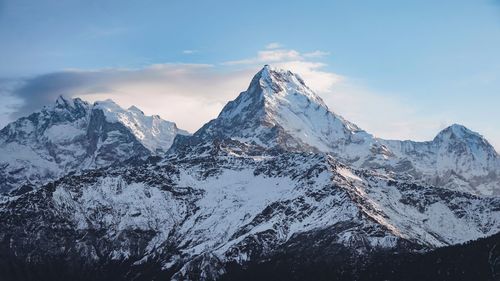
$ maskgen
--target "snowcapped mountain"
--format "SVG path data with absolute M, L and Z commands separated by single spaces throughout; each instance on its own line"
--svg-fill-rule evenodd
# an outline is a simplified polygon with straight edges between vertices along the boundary
M 146 116 L 135 106 L 126 111 L 110 100 L 95 103 L 91 105 L 78 98 L 74 99 L 66 99 L 60 96 L 54 105 L 46 107 L 41 110 L 8 125 L 0 131 L 0 192 L 5 192 L 24 184 L 36 185 L 47 181 L 55 179 L 72 171 L 101 167 L 135 157 L 145 157 L 165 151 L 169 148 L 177 134 L 187 135 L 187 132 L 178 129 L 174 123 L 163 120 L 158 116 Z
M 498 155 L 483 137 L 459 125 L 450 126 L 430 142 L 393 141 L 376 138 L 330 111 L 321 99 L 308 88 L 300 77 L 290 72 L 265 66 L 253 79 L 248 89 L 226 105 L 219 115 L 191 136 L 178 131 L 168 153 L 145 160 L 166 143 L 165 148 L 172 144 L 172 134 L 161 137 L 150 128 L 163 128 L 150 117 L 145 117 L 138 109 L 121 110 L 109 101 L 90 105 L 78 99 L 71 101 L 60 99 L 55 106 L 14 122 L 2 130 L 2 143 L 14 143 L 65 161 L 51 161 L 64 167 L 76 163 L 87 163 L 86 170 L 64 176 L 33 190 L 21 190 L 0 200 L 0 256 L 0 276 L 15 276 L 30 280 L 30 276 L 43 276 L 48 280 L 60 278 L 68 280 L 217 280 L 236 267 L 240 268 L 290 256 L 309 262 L 319 257 L 339 270 L 339 276 L 352 281 L 381 255 L 417 253 L 493 235 L 500 232 L 500 199 L 498 195 Z M 23 160 L 25 164 L 34 165 L 46 158 L 27 155 Z M 143 160 L 127 161 L 121 165 L 108 165 L 133 156 Z M 7 154 L 13 156 L 18 149 L 12 149 Z
M 162 119 L 158 115 L 146 116 L 144 114 L 139 108 L 132 106 L 126 110 L 123 109 L 111 100 L 106 100 L 106 101 L 94 103 L 94 109 L 99 109 L 104 113 L 107 122 L 120 123 L 129 129 L 129 130 L 143 146 L 147 148 L 151 153 L 156 154 L 167 151 L 171 146 L 176 135 L 189 135 L 189 132 L 177 128 L 176 124 Z
M 180 158 L 168 158 L 159 162 L 130 166 L 110 167 L 64 178 L 16 198 L 11 197 L 0 206 L 0 217 L 7 218 L 0 223 L 0 245 L 7 245 L 1 252 L 14 253 L 16 257 L 29 257 L 34 264 L 64 255 L 67 264 L 85 264 L 90 268 L 113 263 L 129 264 L 128 272 L 154 265 L 171 280 L 213 280 L 223 275 L 228 265 L 234 263 L 244 265 L 249 262 L 264 260 L 293 241 L 296 245 L 313 243 L 328 252 L 333 248 L 344 251 L 346 260 L 364 260 L 371 252 L 386 251 L 391 252 L 425 250 L 466 241 L 494 234 L 500 230 L 500 197 L 485 198 L 446 189 L 397 181 L 380 174 L 364 170 L 354 170 L 336 161 L 332 156 L 312 153 L 280 153 L 274 156 L 256 156 L 253 147 L 241 146 L 237 149 L 234 143 L 217 142 L 204 144 L 205 153 L 199 154 L 197 150 Z M 309 247 L 302 247 L 299 255 L 307 255 Z
M 194 134 L 196 141 L 203 141 L 216 138 L 220 139 L 227 138 L 267 148 L 282 149 L 289 151 L 307 151 L 332 153 L 341 161 L 358 168 L 366 168 L 401 174 L 422 182 L 483 195 L 500 194 L 500 158 L 496 151 L 482 136 L 459 125 L 453 125 L 439 133 L 433 141 L 423 142 L 384 140 L 373 136 L 329 110 L 321 98 L 308 88 L 299 76 L 289 71 L 274 69 L 266 65 L 252 80 L 248 89 L 226 105 L 218 117 L 208 123 Z M 191 138 L 188 146 L 194 142 Z
M 274 69 L 267 65 L 252 79 L 248 89 L 239 95 L 236 100 L 229 102 L 223 109 L 218 118 L 209 122 L 195 133 L 195 137 L 203 139 L 212 138 L 229 138 L 270 148 L 275 146 L 292 151 L 332 151 L 344 143 L 358 143 L 371 136 L 356 126 L 330 111 L 320 97 L 313 93 L 299 76 L 289 71 Z
M 404 172 L 410 174 L 416 179 L 435 185 L 482 195 L 500 195 L 500 158 L 492 145 L 482 136 L 460 125 L 454 124 L 441 131 L 432 141 L 424 142 L 402 141 L 381 141 L 396 155 L 397 163 L 392 166 L 394 171 L 400 173 Z

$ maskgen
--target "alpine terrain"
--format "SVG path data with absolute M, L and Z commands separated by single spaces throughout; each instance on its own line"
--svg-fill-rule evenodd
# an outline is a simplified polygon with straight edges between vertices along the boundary
M 71 100 L 60 96 L 54 104 L 8 125 L 0 131 L 0 192 L 8 192 L 20 187 L 29 188 L 58 178 L 72 171 L 78 171 L 108 166 L 116 162 L 121 162 L 133 157 L 144 158 L 164 152 L 169 148 L 177 134 L 188 135 L 186 131 L 178 129 L 174 123 L 163 120 L 158 116 L 145 116 L 141 110 L 133 106 L 126 111 L 110 100 L 97 102 L 92 105 L 78 98 Z
M 125 111 L 110 101 L 89 104 L 79 99 L 58 99 L 56 104 L 7 125 L 0 133 L 1 188 L 4 192 L 0 200 L 0 274 L 6 280 L 470 280 L 471 276 L 486 280 L 500 280 L 500 156 L 484 137 L 460 125 L 452 125 L 427 142 L 386 140 L 375 137 L 331 111 L 297 74 L 266 66 L 254 76 L 247 90 L 225 106 L 216 119 L 210 121 L 192 135 L 155 116 L 148 117 L 135 107 Z

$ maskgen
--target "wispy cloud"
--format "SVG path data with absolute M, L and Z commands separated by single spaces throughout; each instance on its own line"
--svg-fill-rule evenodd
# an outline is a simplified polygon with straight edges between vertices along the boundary
M 238 93 L 246 89 L 252 76 L 263 66 L 259 64 L 247 65 L 241 69 L 235 69 L 231 67 L 197 64 L 156 64 L 140 69 L 106 69 L 89 71 L 69 70 L 42 75 L 23 81 L 20 87 L 16 87 L 10 94 L 17 99 L 17 107 L 10 111 L 12 119 L 24 116 L 46 105 L 51 104 L 61 95 L 68 97 L 79 97 L 91 101 L 95 101 L 110 98 L 125 107 L 136 105 L 148 114 L 158 114 L 164 118 L 176 122 L 180 127 L 193 131 L 197 129 L 206 122 L 215 117 L 226 103 L 236 97 Z M 322 92 L 328 90 L 340 77 L 332 73 L 322 71 L 323 64 L 304 61 L 279 61 L 274 66 L 289 69 L 302 75 L 312 89 Z
M 288 61 L 306 61 L 313 58 L 321 58 L 330 55 L 329 52 L 317 50 L 303 53 L 293 49 L 289 49 L 283 48 L 280 44 L 276 43 L 271 43 L 266 46 L 264 50 L 258 51 L 256 56 L 248 58 L 227 61 L 222 64 L 227 65 L 244 65 L 255 64 L 272 63 Z
M 315 51 L 306 53 L 303 56 L 306 58 L 319 58 L 323 57 L 331 55 L 330 54 L 330 52 L 326 52 L 318 50 Z
M 228 65 L 241 65 L 269 63 L 285 61 L 294 60 L 302 60 L 303 58 L 301 54 L 298 51 L 290 49 L 274 49 L 270 50 L 266 49 L 267 50 L 262 50 L 257 53 L 257 56 L 249 58 L 229 61 L 224 62 L 223 64 Z
M 283 46 L 283 45 L 277 42 L 271 42 L 273 43 L 269 43 L 268 46 L 267 44 L 265 48 L 268 49 L 273 49 L 282 48 Z
M 409 102 L 400 99 L 398 94 L 380 92 L 369 87 L 361 80 L 330 71 L 327 64 L 317 60 L 328 54 L 320 51 L 308 52 L 280 48 L 259 50 L 254 57 L 215 64 L 156 64 L 137 69 L 100 69 L 91 71 L 69 70 L 47 74 L 31 78 L 13 86 L 1 88 L 0 102 L 6 108 L 1 108 L 0 125 L 4 125 L 7 119 L 6 112 L 10 114 L 10 119 L 28 114 L 44 105 L 53 103 L 57 96 L 78 97 L 91 101 L 101 100 L 111 98 L 124 107 L 135 105 L 142 109 L 146 114 L 158 114 L 164 118 L 175 122 L 182 128 L 192 131 L 196 130 L 211 119 L 216 117 L 224 105 L 246 89 L 252 76 L 265 64 L 290 70 L 302 76 L 308 86 L 321 95 L 331 110 L 358 124 L 362 128 L 383 138 L 429 140 L 445 125 L 455 122 L 445 111 L 439 114 L 423 114 Z M 492 140 L 498 147 L 498 140 Z
M 198 53 L 198 50 L 188 49 L 184 50 L 181 52 L 184 54 L 190 55 L 188 54 L 193 54 Z
M 344 79 L 341 75 L 331 72 L 325 70 L 326 64 L 321 62 L 310 60 L 310 58 L 317 57 L 315 58 L 322 57 L 328 54 L 328 52 L 320 51 L 316 51 L 303 53 L 293 49 L 275 48 L 271 49 L 268 47 L 277 47 L 282 46 L 277 43 L 272 43 L 266 46 L 266 49 L 258 51 L 256 56 L 238 60 L 227 61 L 222 64 L 226 66 L 234 66 L 236 65 L 249 67 L 250 66 L 261 66 L 265 64 L 270 64 L 277 67 L 290 70 L 301 75 L 310 87 L 314 90 L 320 93 L 328 93 L 334 84 L 338 83 Z
M 257 70 L 256 68 L 228 71 L 217 69 L 213 65 L 195 64 L 157 64 L 139 69 L 106 69 L 90 71 L 67 70 L 34 77 L 23 82 L 21 86 L 10 92 L 11 96 L 21 101 L 12 113 L 12 118 L 26 115 L 44 105 L 52 104 L 59 95 L 70 97 L 80 97 L 86 100 L 93 101 L 111 98 L 124 107 L 136 105 L 148 114 L 158 114 L 168 120 L 175 121 L 180 127 L 193 131 L 200 127 L 203 123 L 215 117 L 227 101 L 235 97 L 238 91 L 246 88 L 250 78 Z
M 243 66 L 269 64 L 296 72 L 303 77 L 307 84 L 321 96 L 333 111 L 356 123 L 366 130 L 380 137 L 395 139 L 405 139 L 426 140 L 430 139 L 446 124 L 450 124 L 454 120 L 447 120 L 445 114 L 439 115 L 419 114 L 418 109 L 414 108 L 411 103 L 400 99 L 398 94 L 380 92 L 369 87 L 361 80 L 354 77 L 348 77 L 328 70 L 327 66 L 321 59 L 331 54 L 329 52 L 317 50 L 309 52 L 300 52 L 296 50 L 280 48 L 266 49 L 257 52 L 256 56 L 239 60 L 227 61 L 223 65 L 236 65 Z
M 19 87 L 21 82 L 19 80 L 5 79 L 0 79 L 0 129 L 12 119 L 12 115 L 18 111 L 19 106 L 23 103 L 22 99 L 14 94 L 15 89 Z

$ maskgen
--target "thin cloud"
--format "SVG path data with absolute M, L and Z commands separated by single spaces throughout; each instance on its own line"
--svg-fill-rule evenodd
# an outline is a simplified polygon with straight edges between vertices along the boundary
M 182 128 L 192 131 L 196 130 L 211 119 L 216 117 L 225 104 L 247 88 L 253 75 L 264 65 L 260 63 L 256 63 L 239 69 L 227 66 L 219 66 L 200 64 L 157 64 L 139 69 L 106 69 L 89 71 L 69 70 L 42 75 L 23 81 L 21 86 L 12 91 L 12 95 L 22 102 L 11 115 L 11 119 L 15 119 L 21 116 L 25 116 L 45 105 L 52 104 L 60 94 L 67 97 L 79 97 L 91 101 L 101 100 L 111 98 L 124 107 L 135 105 L 142 109 L 146 114 L 158 114 L 164 118 L 175 122 Z M 321 70 L 326 66 L 322 63 L 297 60 L 293 60 L 301 57 L 294 51 L 282 51 L 273 54 L 260 52 L 261 61 L 274 61 L 273 65 L 299 73 L 313 90 L 320 92 L 327 92 L 341 77 L 335 74 Z
M 331 55 L 330 54 L 330 52 L 326 52 L 318 50 L 315 51 L 306 53 L 303 56 L 306 58 L 319 58 L 323 57 Z
M 228 61 L 223 63 L 223 65 L 239 65 L 260 64 L 278 62 L 284 61 L 297 60 L 302 60 L 303 58 L 299 52 L 294 50 L 280 49 L 275 49 L 271 50 L 262 50 L 258 52 L 256 57 L 238 60 Z
M 259 51 L 255 59 L 249 60 L 240 70 L 229 66 L 220 66 L 196 64 L 157 64 L 139 69 L 106 69 L 89 71 L 73 70 L 62 71 L 39 76 L 27 80 L 13 91 L 11 95 L 24 102 L 10 116 L 14 119 L 39 109 L 42 105 L 52 104 L 59 95 L 70 97 L 81 97 L 90 101 L 101 100 L 111 98 L 124 107 L 135 105 L 148 114 L 158 114 L 164 118 L 175 122 L 182 128 L 194 131 L 211 119 L 216 117 L 225 104 L 236 97 L 238 93 L 246 89 L 252 77 L 264 64 L 269 63 L 276 67 L 287 69 L 299 74 L 309 86 L 337 108 L 339 97 L 344 97 L 341 101 L 347 110 L 339 112 L 348 116 L 359 117 L 349 112 L 363 111 L 368 105 L 363 102 L 369 94 L 365 92 L 351 92 L 347 95 L 333 92 L 335 88 L 346 83 L 347 78 L 332 72 L 326 71 L 324 63 L 305 60 L 299 52 L 294 50 L 279 49 Z
M 331 53 L 318 50 L 304 53 L 291 49 L 284 49 L 267 49 L 259 51 L 255 57 L 225 62 L 224 65 L 243 65 L 270 64 L 284 69 L 288 69 L 302 76 L 306 83 L 323 98 L 331 110 L 343 116 L 376 136 L 391 139 L 403 139 L 426 140 L 432 139 L 437 132 L 442 128 L 441 123 L 450 123 L 444 113 L 440 115 L 419 114 L 418 110 L 408 102 L 399 99 L 397 94 L 382 93 L 369 88 L 360 80 L 335 73 L 327 70 L 327 65 L 316 60 L 329 55 Z
M 270 64 L 277 67 L 290 70 L 300 75 L 312 89 L 319 93 L 329 93 L 334 85 L 344 79 L 342 76 L 325 70 L 326 64 L 320 62 L 309 60 L 309 58 L 326 56 L 328 52 L 318 51 L 303 53 L 293 49 L 270 49 L 270 47 L 279 47 L 277 43 L 272 43 L 266 46 L 266 49 L 258 51 L 255 57 L 238 60 L 228 61 L 224 62 L 223 65 L 228 66 L 234 66 L 236 65 L 245 66 Z
M 0 129 L 11 120 L 12 115 L 16 113 L 20 105 L 23 101 L 18 97 L 13 94 L 13 92 L 16 88 L 20 87 L 20 81 L 16 80 L 8 79 L 0 79 Z
M 265 48 L 268 49 L 275 49 L 282 48 L 283 46 L 283 45 L 277 42 L 271 42 L 273 43 L 269 43 L 268 46 L 267 44 Z
M 253 75 L 266 64 L 293 71 L 301 76 L 309 87 L 320 94 L 331 110 L 343 116 L 378 137 L 397 139 L 429 140 L 446 124 L 457 122 L 452 115 L 445 112 L 437 114 L 423 114 L 409 102 L 398 99 L 400 95 L 378 92 L 365 85 L 363 81 L 329 71 L 326 63 L 311 60 L 322 57 L 323 53 L 312 52 L 314 56 L 291 49 L 265 49 L 257 52 L 255 57 L 233 61 L 215 65 L 201 64 L 157 64 L 138 69 L 101 69 L 90 71 L 70 70 L 46 74 L 26 80 L 14 87 L 5 87 L 0 97 L 0 101 L 9 107 L 0 110 L 5 113 L 0 118 L 1 125 L 20 116 L 24 116 L 48 104 L 52 104 L 59 95 L 70 97 L 80 97 L 91 102 L 111 98 L 125 108 L 135 104 L 147 114 L 158 114 L 164 119 L 176 122 L 179 127 L 193 132 L 218 115 L 223 106 L 247 88 Z M 498 146 L 499 140 L 493 134 L 491 141 Z M 6 112 L 11 114 L 6 118 Z
M 158 114 L 165 119 L 176 122 L 180 127 L 193 131 L 199 128 L 202 124 L 215 117 L 225 104 L 237 95 L 237 90 L 244 90 L 252 76 L 259 68 L 248 68 L 244 70 L 225 71 L 217 70 L 214 66 L 201 64 L 157 64 L 141 69 L 108 69 L 89 71 L 68 70 L 39 76 L 24 81 L 21 86 L 12 91 L 11 95 L 17 99 L 22 101 L 11 115 L 11 120 L 27 115 L 45 105 L 52 104 L 60 94 L 67 97 L 80 97 L 89 101 L 95 101 L 110 98 L 125 108 L 135 104 L 147 114 Z
M 303 61 L 312 58 L 320 58 L 329 55 L 329 52 L 321 51 L 318 50 L 311 52 L 302 53 L 296 50 L 291 49 L 277 48 L 269 48 L 269 44 L 266 49 L 258 51 L 256 56 L 254 57 L 237 60 L 233 60 L 224 62 L 223 65 L 245 65 L 254 64 L 273 63 L 287 61 Z
M 190 55 L 188 54 L 193 54 L 198 53 L 198 50 L 194 50 L 188 49 L 187 50 L 183 50 L 182 53 L 185 54 Z

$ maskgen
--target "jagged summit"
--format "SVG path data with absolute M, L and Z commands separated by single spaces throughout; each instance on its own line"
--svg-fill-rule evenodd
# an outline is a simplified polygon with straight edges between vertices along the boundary
M 265 98 L 276 98 L 280 94 L 292 92 L 295 92 L 305 96 L 318 105 L 328 110 L 327 106 L 320 97 L 313 92 L 305 83 L 303 79 L 299 75 L 287 70 L 272 67 L 266 64 L 255 76 L 252 80 L 252 83 L 257 80 L 262 88 Z
M 60 108 L 61 109 L 65 108 L 68 109 L 72 109 L 84 107 L 88 107 L 89 103 L 77 97 L 78 98 L 67 98 L 62 95 L 59 95 L 55 102 L 52 105 L 44 107 L 49 110 L 56 108 Z
M 55 104 L 61 106 L 71 106 L 72 102 L 72 100 L 68 100 L 61 95 L 60 94 L 56 100 Z
M 474 143 L 479 137 L 458 125 L 442 131 L 438 140 L 425 142 L 391 141 L 375 138 L 331 112 L 297 75 L 267 66 L 255 76 L 247 90 L 226 106 L 217 119 L 211 121 L 192 136 L 185 136 L 157 116 L 147 116 L 135 106 L 126 110 L 109 100 L 90 105 L 73 100 L 60 99 L 52 106 L 12 123 L 0 132 L 0 189 L 30 182 L 32 187 L 24 185 L 0 199 L 0 276 L 11 275 L 48 280 L 101 276 L 104 280 L 225 280 L 223 274 L 235 266 L 246 267 L 276 258 L 286 262 L 290 257 L 301 257 L 305 260 L 326 261 L 329 267 L 340 269 L 341 279 L 356 279 L 369 261 L 395 253 L 404 258 L 407 252 L 422 252 L 495 234 L 500 230 L 500 197 L 470 195 L 475 192 L 494 196 L 500 182 L 495 169 Z M 187 149 L 173 150 L 166 157 L 147 148 L 166 140 L 162 124 L 177 132 L 176 141 L 187 140 Z M 61 268 L 71 271 L 70 278 L 61 277 Z M 149 161 L 134 161 L 152 155 L 157 156 Z M 492 256 L 488 248 L 484 256 Z
M 0 193 L 8 191 L 24 183 L 31 183 L 38 184 L 59 177 L 71 171 L 101 167 L 136 157 L 141 158 L 162 153 L 168 150 L 177 134 L 187 135 L 188 132 L 178 129 L 175 123 L 163 120 L 157 116 L 145 116 L 143 112 L 136 107 L 131 110 L 125 110 L 111 100 L 101 101 L 96 102 L 92 105 L 78 98 L 71 99 L 60 96 L 52 105 L 46 106 L 39 111 L 8 124 L 0 133 Z
M 70 120 L 74 121 L 78 119 L 83 118 L 87 113 L 91 106 L 89 103 L 78 98 L 70 99 L 72 98 L 66 98 L 61 95 L 60 94 L 54 103 L 45 106 L 39 111 L 34 113 L 35 115 L 38 114 L 45 116 L 45 118 L 52 122 L 64 121 L 65 120 Z M 8 124 L 6 127 L 10 125 Z
M 365 138 L 368 134 L 343 118 L 331 112 L 321 98 L 312 91 L 297 74 L 284 70 L 273 68 L 266 64 L 253 78 L 247 90 L 241 93 L 237 98 L 226 105 L 217 118 L 208 123 L 195 133 L 195 137 L 202 139 L 213 138 L 228 138 L 269 148 L 278 147 L 286 150 L 299 151 L 332 151 L 340 142 L 353 141 L 359 141 Z
M 227 140 L 241 150 L 237 143 L 243 143 L 245 147 L 256 146 L 264 150 L 276 148 L 287 151 L 312 152 L 321 152 L 333 154 L 337 159 L 356 168 L 375 169 L 381 172 L 394 173 L 423 181 L 427 184 L 432 184 L 474 193 L 490 195 L 500 193 L 498 186 L 500 175 L 500 159 L 492 146 L 481 136 L 460 125 L 453 125 L 439 133 L 433 141 L 421 142 L 378 139 L 331 111 L 319 96 L 312 91 L 298 75 L 286 70 L 279 69 L 266 65 L 252 79 L 246 91 L 242 92 L 235 100 L 229 102 L 215 119 L 206 124 L 190 138 L 180 138 L 174 142 L 172 152 L 178 151 L 181 147 L 200 152 L 193 145 L 199 143 L 204 145 L 215 140 Z M 460 174 L 460 178 L 453 175 Z
M 144 112 L 137 107 L 133 105 L 131 106 L 126 110 L 131 111 L 132 111 L 140 113 L 144 115 Z
M 158 150 L 165 151 L 171 146 L 174 137 L 178 134 L 184 135 L 188 135 L 190 134 L 186 131 L 178 129 L 175 123 L 161 119 L 158 115 L 146 116 L 143 111 L 135 106 L 132 106 L 126 111 L 113 101 L 109 99 L 103 102 L 98 102 L 94 103 L 94 108 L 100 109 L 105 113 L 106 119 L 110 122 L 119 122 L 126 126 L 147 149 L 154 152 Z
M 422 142 L 387 140 L 376 138 L 345 119 L 330 111 L 322 99 L 311 90 L 300 76 L 292 72 L 265 65 L 252 79 L 247 89 L 224 107 L 217 118 L 206 124 L 190 138 L 187 131 L 179 130 L 174 123 L 163 120 L 158 116 L 146 116 L 139 108 L 132 106 L 127 111 L 111 100 L 101 101 L 91 104 L 77 98 L 69 99 L 61 96 L 53 104 L 36 113 L 12 123 L 0 132 L 0 148 L 7 149 L 0 158 L 0 162 L 9 164 L 8 168 L 4 169 L 5 178 L 22 178 L 24 173 L 43 173 L 48 179 L 60 174 L 63 166 L 72 169 L 79 165 L 94 167 L 110 164 L 118 159 L 125 159 L 138 154 L 143 155 L 160 154 L 171 146 L 173 154 L 181 148 L 190 153 L 199 153 L 196 147 L 210 147 L 210 143 L 226 142 L 231 152 L 254 154 L 278 151 L 328 153 L 333 155 L 340 161 L 356 168 L 375 169 L 380 172 L 391 173 L 438 186 L 485 195 L 500 194 L 500 157 L 484 137 L 460 125 L 455 124 L 441 131 L 432 141 Z M 34 166 L 16 173 L 12 169 L 34 164 Z M 30 158 L 41 158 L 37 163 Z

